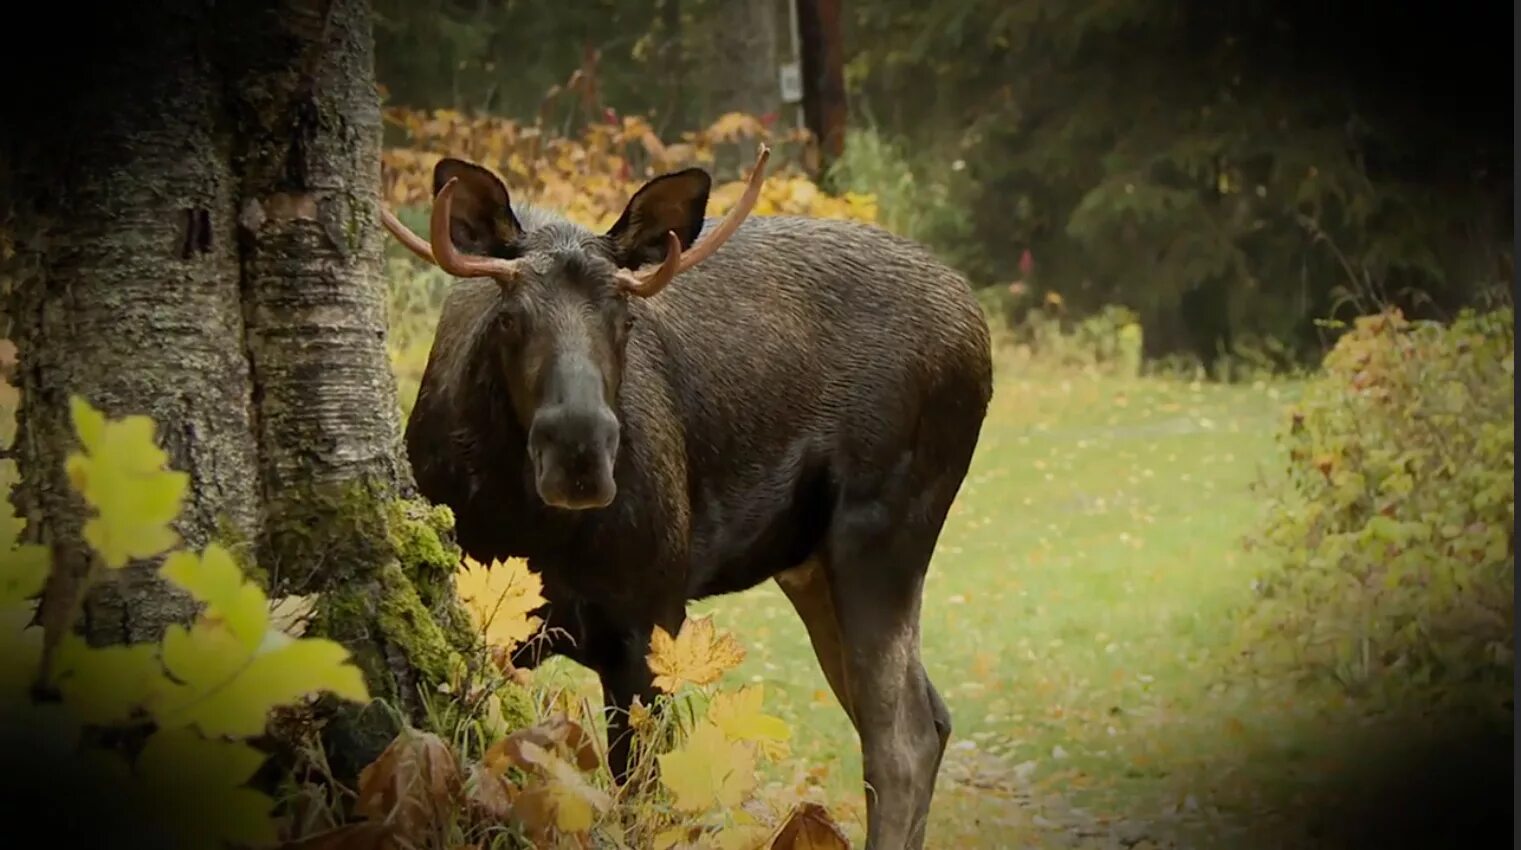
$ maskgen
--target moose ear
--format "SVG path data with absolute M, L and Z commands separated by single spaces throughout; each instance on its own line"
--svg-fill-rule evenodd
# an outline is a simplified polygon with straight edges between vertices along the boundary
M 645 264 L 663 262 L 666 252 L 667 232 L 675 232 L 684 250 L 691 248 L 701 231 L 712 180 L 704 170 L 694 167 L 654 178 L 639 189 L 629 201 L 622 214 L 604 236 L 612 243 L 617 263 L 622 267 L 633 269 Z
M 449 180 L 458 178 L 451 205 L 450 228 L 453 242 L 462 252 L 481 255 L 492 255 L 521 236 L 522 229 L 511 208 L 508 190 L 501 180 L 483 166 L 453 158 L 444 158 L 434 167 L 433 190 L 435 196 Z

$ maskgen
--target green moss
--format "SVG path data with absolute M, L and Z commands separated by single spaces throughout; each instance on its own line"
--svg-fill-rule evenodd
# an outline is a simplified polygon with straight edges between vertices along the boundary
M 388 485 L 370 478 L 350 481 L 286 487 L 269 505 L 258 561 L 289 588 L 272 588 L 276 592 L 307 593 L 365 579 L 375 568 L 397 557 L 388 535 L 388 511 L 386 505 L 392 498 Z
M 448 507 L 431 505 L 422 501 L 397 499 L 388 504 L 389 539 L 398 559 L 421 576 L 449 576 L 459 562 L 460 550 L 449 539 L 454 526 L 453 514 Z
M 376 618 L 386 641 L 394 646 L 426 677 L 433 682 L 445 682 L 453 665 L 459 662 L 460 654 L 450 643 L 447 637 L 399 565 L 394 562 L 382 568 L 380 575 L 381 593 L 376 605 Z

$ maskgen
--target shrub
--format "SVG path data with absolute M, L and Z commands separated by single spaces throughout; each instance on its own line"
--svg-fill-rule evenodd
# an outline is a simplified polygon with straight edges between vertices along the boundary
M 702 131 L 683 133 L 681 140 L 668 143 L 657 138 L 650 124 L 642 117 L 630 116 L 587 125 L 576 135 L 564 135 L 537 125 L 525 125 L 506 118 L 464 115 L 452 110 L 421 111 L 387 108 L 384 119 L 403 133 L 405 143 L 383 150 L 383 195 L 393 207 L 426 207 L 433 195 L 432 168 L 444 155 L 469 159 L 490 168 L 506 181 L 516 203 L 528 202 L 556 209 L 581 224 L 599 230 L 610 227 L 641 183 L 657 174 L 700 165 L 716 175 L 707 210 L 710 217 L 724 214 L 742 195 L 745 177 L 760 142 L 773 146 L 767 179 L 752 215 L 792 214 L 876 222 L 876 198 L 867 192 L 848 192 L 838 197 L 821 191 L 788 154 L 802 140 L 775 136 L 756 118 L 739 113 L 727 113 Z M 738 164 L 733 168 L 719 166 L 727 161 Z
M 1287 451 L 1287 475 L 1270 495 L 1269 516 L 1249 542 L 1270 554 L 1272 566 L 1258 580 L 1258 597 L 1240 625 L 1239 648 L 1253 663 L 1344 687 L 1348 694 L 1383 701 L 1403 700 L 1412 686 L 1428 696 L 1457 687 L 1502 702 L 1511 692 L 1514 546 L 1513 321 L 1509 308 L 1483 314 L 1466 312 L 1450 325 L 1406 321 L 1397 310 L 1363 317 L 1338 340 L 1279 435 Z

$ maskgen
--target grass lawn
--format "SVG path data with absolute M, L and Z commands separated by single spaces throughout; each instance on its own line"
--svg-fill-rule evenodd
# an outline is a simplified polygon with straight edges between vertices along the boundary
M 1175 791 L 1188 809 L 1188 791 L 1165 781 L 1190 754 L 1170 752 L 1166 733 L 1184 723 L 1199 754 L 1215 754 L 1246 721 L 1223 716 L 1214 730 L 1204 707 L 1210 650 L 1223 643 L 1232 608 L 1249 594 L 1250 565 L 1238 542 L 1259 510 L 1248 485 L 1273 469 L 1273 429 L 1284 401 L 1283 388 L 1200 385 L 1174 381 L 1005 376 L 1001 379 L 973 469 L 950 518 L 931 568 L 923 617 L 923 653 L 927 669 L 952 710 L 955 732 L 937 798 L 929 840 L 933 846 L 1040 845 L 1073 838 L 1073 804 L 1097 817 L 1141 817 L 1162 809 Z M 738 634 L 750 653 L 733 677 L 765 682 L 767 706 L 795 726 L 794 750 L 821 778 L 856 841 L 864 835 L 857 739 L 819 671 L 803 629 L 780 591 L 771 586 L 693 607 Z

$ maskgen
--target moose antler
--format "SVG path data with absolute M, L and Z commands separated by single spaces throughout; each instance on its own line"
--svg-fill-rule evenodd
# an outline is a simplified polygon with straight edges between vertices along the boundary
M 675 232 L 667 231 L 667 251 L 665 260 L 655 269 L 643 272 L 619 271 L 617 275 L 619 284 L 632 294 L 641 297 L 649 297 L 659 292 L 675 277 L 707 259 L 734 233 L 753 208 L 758 198 L 763 180 L 764 167 L 769 158 L 769 148 L 762 143 L 744 193 L 720 224 L 692 250 L 684 254 Z
M 380 210 L 381 223 L 401 243 L 419 257 L 451 274 L 462 277 L 492 277 L 503 283 L 515 280 L 522 274 L 523 259 L 512 260 L 463 254 L 456 249 L 450 235 L 449 221 L 452 196 L 458 178 L 451 178 L 440 190 L 435 198 L 430 220 L 430 244 L 408 228 L 383 204 Z

